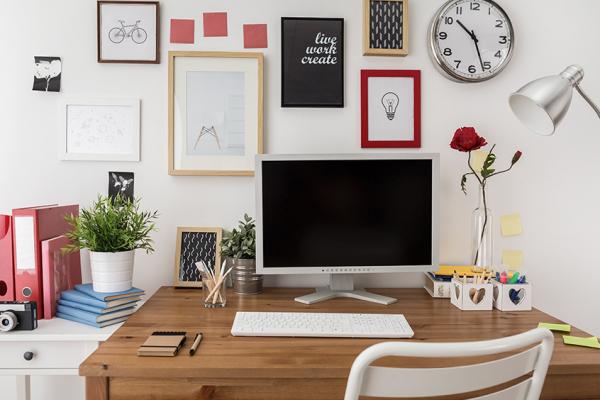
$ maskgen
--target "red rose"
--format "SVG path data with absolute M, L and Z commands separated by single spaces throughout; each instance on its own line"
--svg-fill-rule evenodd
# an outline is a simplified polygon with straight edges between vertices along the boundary
M 463 127 L 458 129 L 457 129 L 451 142 L 450 147 L 459 151 L 464 152 L 469 152 L 478 149 L 488 144 L 483 137 L 478 136 L 473 127 Z

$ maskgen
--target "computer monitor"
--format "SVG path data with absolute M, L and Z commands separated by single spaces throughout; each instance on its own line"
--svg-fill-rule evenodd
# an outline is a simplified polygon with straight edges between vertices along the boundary
M 316 292 L 295 300 L 307 304 L 340 296 L 353 297 L 384 304 L 391 304 L 397 300 L 354 288 L 354 274 L 429 271 L 439 270 L 439 154 L 409 153 L 386 154 L 366 153 L 362 154 L 302 155 L 257 155 L 255 175 L 256 195 L 256 250 L 257 274 L 329 274 L 331 284 L 326 288 L 318 288 Z

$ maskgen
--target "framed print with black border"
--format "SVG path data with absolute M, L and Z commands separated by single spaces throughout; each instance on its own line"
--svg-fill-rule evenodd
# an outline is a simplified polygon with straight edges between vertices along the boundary
M 361 148 L 421 148 L 421 77 L 420 70 L 361 70 Z
M 129 1 L 97 1 L 97 55 L 99 63 L 145 63 L 156 64 L 160 63 L 159 52 L 159 2 Z
M 283 17 L 281 20 L 282 68 L 281 107 L 344 107 L 344 18 L 303 18 Z

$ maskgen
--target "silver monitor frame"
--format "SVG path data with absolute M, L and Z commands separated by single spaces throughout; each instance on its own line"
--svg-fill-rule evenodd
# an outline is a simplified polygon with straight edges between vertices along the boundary
M 317 288 L 315 293 L 297 298 L 296 301 L 309 304 L 335 297 L 352 297 L 387 305 L 393 303 L 396 299 L 369 293 L 360 289 L 354 289 L 353 274 L 374 273 L 418 272 L 435 271 L 439 269 L 439 192 L 440 170 L 440 153 L 399 153 L 387 154 L 363 153 L 361 154 L 267 154 L 257 155 L 255 159 L 256 230 L 256 274 L 328 274 L 330 278 L 330 285 L 326 288 Z M 297 267 L 291 266 L 283 268 L 265 268 L 263 260 L 263 244 L 262 175 L 262 168 L 263 162 L 305 160 L 313 161 L 328 160 L 432 160 L 432 261 L 431 265 L 365 266 L 341 266 L 333 267 L 327 266 Z

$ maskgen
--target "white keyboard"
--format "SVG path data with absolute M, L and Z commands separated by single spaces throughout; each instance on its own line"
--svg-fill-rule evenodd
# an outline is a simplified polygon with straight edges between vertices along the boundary
M 231 332 L 235 336 L 278 336 L 301 337 L 339 337 L 362 338 L 410 338 L 415 334 L 402 314 L 368 314 L 334 313 L 270 312 L 237 312 Z

